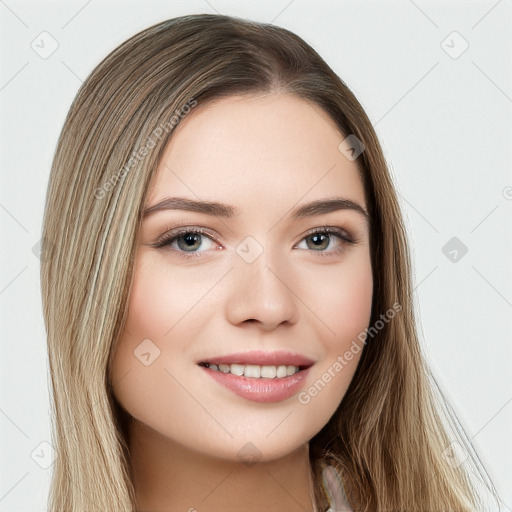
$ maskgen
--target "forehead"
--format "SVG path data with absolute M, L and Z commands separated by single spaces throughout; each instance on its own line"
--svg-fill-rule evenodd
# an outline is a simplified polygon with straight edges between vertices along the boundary
M 289 208 L 301 201 L 340 195 L 365 206 L 364 190 L 356 161 L 349 160 L 337 148 L 345 137 L 339 130 L 333 120 L 317 105 L 288 94 L 270 94 L 262 96 L 232 96 L 195 107 L 172 134 L 155 173 L 146 204 L 152 204 L 170 195 L 225 202 L 239 205 L 241 211 L 257 209 L 260 215 L 272 214 L 277 209 Z

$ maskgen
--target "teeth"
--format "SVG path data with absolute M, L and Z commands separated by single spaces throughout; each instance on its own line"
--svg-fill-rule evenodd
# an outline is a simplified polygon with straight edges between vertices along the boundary
M 262 366 L 261 369 L 261 377 L 268 378 L 275 378 L 277 374 L 277 370 L 276 366 Z
M 287 375 L 292 375 L 297 371 L 295 366 L 288 366 L 286 367 L 287 371 Z
M 230 373 L 235 374 L 233 375 L 241 376 L 243 375 L 245 366 L 243 365 L 235 364 L 231 364 L 230 367 Z
M 207 363 L 207 365 L 211 370 L 218 371 L 225 373 L 230 373 L 237 376 L 243 376 L 251 378 L 265 378 L 270 379 L 277 378 L 281 378 L 292 375 L 298 371 L 299 371 L 299 367 L 291 365 L 282 365 L 278 366 L 268 365 L 251 365 L 231 364 L 231 365 L 220 363 L 219 365 Z
M 260 378 L 261 372 L 261 367 L 256 365 L 246 365 L 243 373 L 245 377 L 258 378 Z
M 287 376 L 287 367 L 283 365 L 277 367 L 277 371 L 276 373 L 278 378 L 281 378 Z

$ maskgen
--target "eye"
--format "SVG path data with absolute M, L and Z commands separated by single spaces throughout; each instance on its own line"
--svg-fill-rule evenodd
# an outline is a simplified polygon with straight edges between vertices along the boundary
M 161 248 L 168 245 L 172 250 L 176 252 L 181 256 L 187 258 L 199 256 L 202 251 L 199 252 L 195 250 L 204 245 L 203 241 L 207 239 L 210 243 L 216 240 L 204 230 L 196 228 L 179 228 L 167 233 L 158 239 L 155 243 L 151 245 L 157 248 Z M 177 248 L 174 248 L 174 246 L 176 242 Z
M 323 255 L 342 252 L 345 249 L 347 244 L 356 244 L 355 240 L 342 229 L 335 227 L 328 227 L 326 226 L 321 229 L 317 228 L 310 231 L 305 238 L 300 242 L 306 242 L 306 248 Z M 328 251 L 325 249 L 334 244 L 335 246 L 335 248 Z M 337 240 L 337 244 L 333 243 Z

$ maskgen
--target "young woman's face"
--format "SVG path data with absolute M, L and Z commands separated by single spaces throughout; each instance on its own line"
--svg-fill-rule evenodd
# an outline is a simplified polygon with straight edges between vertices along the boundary
M 193 109 L 175 131 L 156 172 L 145 206 L 151 208 L 172 197 L 182 200 L 152 209 L 145 217 L 140 231 L 126 327 L 114 354 L 111 379 L 118 402 L 135 419 L 173 443 L 196 452 L 232 460 L 270 460 L 292 452 L 309 441 L 328 421 L 344 396 L 359 361 L 362 332 L 369 324 L 373 289 L 364 189 L 356 163 L 337 148 L 344 138 L 330 118 L 317 106 L 287 94 L 262 96 L 233 96 Z M 300 216 L 294 213 L 309 203 L 337 199 L 348 201 L 333 207 L 306 208 Z M 196 211 L 185 206 L 191 202 L 214 202 L 217 206 Z

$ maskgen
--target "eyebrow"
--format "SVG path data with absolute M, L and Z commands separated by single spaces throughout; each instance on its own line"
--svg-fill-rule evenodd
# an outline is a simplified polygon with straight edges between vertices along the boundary
M 168 197 L 151 206 L 146 207 L 143 214 L 144 219 L 156 212 L 167 210 L 183 210 L 196 212 L 226 218 L 233 218 L 239 215 L 239 209 L 232 205 L 211 201 L 198 201 L 190 199 L 178 197 Z M 329 213 L 341 210 L 352 210 L 357 212 L 363 216 L 367 224 L 369 224 L 369 214 L 361 205 L 349 199 L 338 197 L 316 200 L 298 207 L 293 210 L 290 215 L 292 219 L 300 219 Z

